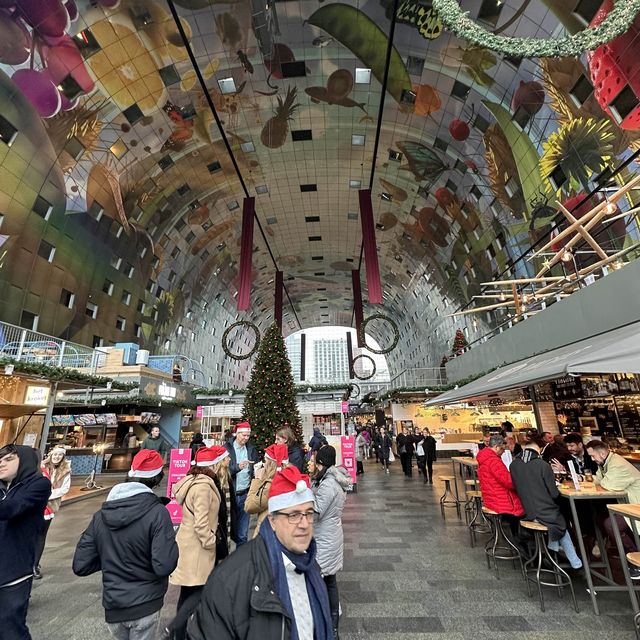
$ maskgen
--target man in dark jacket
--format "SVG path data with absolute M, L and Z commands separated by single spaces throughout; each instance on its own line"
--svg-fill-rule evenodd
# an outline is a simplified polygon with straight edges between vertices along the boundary
M 38 454 L 36 450 L 25 446 L 8 445 L 0 449 L 0 637 L 4 640 L 30 640 L 31 636 L 26 624 L 27 612 L 32 585 L 33 571 L 37 541 L 43 522 L 44 510 L 51 492 L 51 482 L 39 473 Z
M 542 442 L 538 443 L 532 442 L 526 445 L 522 455 L 515 458 L 510 465 L 510 473 L 516 490 L 521 500 L 525 510 L 527 520 L 535 520 L 547 526 L 549 530 L 549 549 L 557 551 L 561 545 L 571 565 L 575 569 L 582 568 L 582 563 L 576 552 L 567 529 L 567 524 L 556 501 L 559 497 L 559 493 L 551 466 L 540 456 Z
M 376 440 L 378 452 L 382 465 L 386 472 L 389 473 L 389 464 L 391 449 L 391 439 L 387 433 L 384 426 L 379 427 L 379 433 Z
M 403 432 L 396 437 L 396 443 L 401 462 L 401 466 L 406 477 L 412 477 L 412 459 L 414 451 L 414 446 L 413 437 L 408 428 L 403 428 Z
M 146 449 L 158 452 L 162 457 L 165 461 L 168 453 L 169 453 L 170 449 L 167 443 L 160 434 L 160 426 L 153 426 L 148 437 L 143 442 L 140 448 L 142 450 Z
M 598 464 L 591 458 L 584 445 L 582 437 L 579 433 L 569 433 L 564 438 L 564 442 L 576 466 L 577 474 L 583 474 L 588 470 L 594 475 L 598 472 Z
M 307 475 L 302 475 L 294 465 L 289 465 L 274 475 L 269 494 L 268 506 L 269 516 L 263 522 L 258 535 L 240 548 L 215 569 L 205 586 L 200 604 L 188 626 L 188 639 L 193 640 L 290 640 L 334 640 L 334 635 L 326 587 L 315 558 L 316 548 L 313 538 L 314 500 Z
M 102 570 L 103 600 L 106 623 L 117 638 L 135 638 L 139 640 L 155 640 L 164 597 L 168 587 L 168 577 L 178 564 L 178 550 L 169 512 L 151 489 L 162 480 L 163 460 L 157 451 L 143 450 L 134 457 L 129 475 L 132 481 L 118 484 L 113 487 L 101 509 L 94 515 L 89 526 L 79 540 L 73 559 L 73 572 L 79 576 L 86 576 Z
M 308 444 L 309 448 L 312 452 L 316 452 L 323 446 L 327 445 L 328 443 L 325 436 L 321 432 L 319 427 L 313 427 L 313 434 Z
M 232 506 L 232 516 L 235 522 L 235 536 L 234 541 L 238 547 L 247 542 L 250 516 L 244 509 L 247 495 L 253 475 L 253 464 L 259 461 L 258 453 L 254 445 L 249 442 L 251 431 L 250 422 L 241 422 L 235 426 L 235 437 L 227 442 L 225 446 L 230 456 L 229 471 L 235 496 Z

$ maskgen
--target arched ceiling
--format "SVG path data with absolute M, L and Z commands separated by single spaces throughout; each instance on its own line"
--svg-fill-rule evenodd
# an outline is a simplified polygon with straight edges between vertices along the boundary
M 558 195 L 587 186 L 606 161 L 629 154 L 636 137 L 622 132 L 597 103 L 589 86 L 576 90 L 579 78 L 590 79 L 586 60 L 514 60 L 468 44 L 423 18 L 430 3 L 400 0 L 394 21 L 392 0 L 340 3 L 304 1 L 130 0 L 48 0 L 36 3 L 19 0 L 0 3 L 3 114 L 27 141 L 16 140 L 1 161 L 11 187 L 4 189 L 2 208 L 9 215 L 8 249 L 14 269 L 3 264 L 3 298 L 18 315 L 46 276 L 30 266 L 31 281 L 21 282 L 22 294 L 13 292 L 27 255 L 41 251 L 40 240 L 56 233 L 64 280 L 83 281 L 83 269 L 91 265 L 81 306 L 102 296 L 110 268 L 132 270 L 130 291 L 124 288 L 110 315 L 130 318 L 125 332 L 161 345 L 191 313 L 206 318 L 212 301 L 225 302 L 226 322 L 233 321 L 238 281 L 240 222 L 244 196 L 257 198 L 252 310 L 237 317 L 267 324 L 273 312 L 273 280 L 276 267 L 285 273 L 285 332 L 323 324 L 352 324 L 351 270 L 360 266 L 362 245 L 357 190 L 371 186 L 385 310 L 411 335 L 401 357 L 424 364 L 436 358 L 456 325 L 442 315 L 468 303 L 483 282 L 511 267 L 511 274 L 527 274 L 527 262 L 517 260 L 543 233 L 553 211 L 536 208 L 543 194 L 556 197 L 540 169 L 546 143 L 567 120 L 594 117 L 611 129 L 614 141 L 607 146 L 605 136 L 590 138 L 582 130 L 543 165 L 553 170 L 559 157 L 589 169 L 584 180 L 571 175 Z M 576 13 L 594 14 L 597 3 L 580 0 L 486 0 L 460 3 L 491 32 L 546 38 L 584 28 Z M 90 340 L 85 313 L 55 321 L 45 330 Z M 444 321 L 444 331 L 420 361 L 416 343 Z M 385 97 L 381 100 L 390 32 L 394 31 Z M 53 208 L 48 217 L 33 212 L 38 194 Z M 127 292 L 139 301 L 136 312 L 121 311 Z M 62 110 L 57 108 L 50 84 L 58 85 Z M 633 38 L 625 45 L 635 50 L 639 42 Z

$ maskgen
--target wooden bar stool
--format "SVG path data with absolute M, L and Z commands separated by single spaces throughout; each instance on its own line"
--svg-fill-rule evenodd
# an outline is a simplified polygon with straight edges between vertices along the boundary
M 571 579 L 567 572 L 561 568 L 549 551 L 545 538 L 548 533 L 548 526 L 537 522 L 522 520 L 519 526 L 533 533 L 535 541 L 535 551 L 533 556 L 525 562 L 524 567 L 528 596 L 532 597 L 531 585 L 532 581 L 537 584 L 540 602 L 541 611 L 545 611 L 543 591 L 542 586 L 556 587 L 561 598 L 563 594 L 562 591 L 563 587 L 570 587 L 574 607 L 577 613 L 579 611 Z M 544 558 L 550 563 L 551 568 L 542 568 Z M 544 576 L 550 576 L 549 580 L 553 579 L 553 582 L 544 580 Z
M 492 530 L 490 524 L 482 512 L 482 493 L 479 491 L 468 491 L 467 496 L 473 506 L 472 510 L 471 517 L 468 523 L 468 527 L 470 535 L 470 541 L 472 549 L 475 545 L 477 533 L 491 533 Z
M 640 568 L 640 552 L 630 552 L 626 554 L 627 561 L 632 565 Z M 640 611 L 634 615 L 634 625 L 636 637 L 640 640 Z
M 484 516 L 490 524 L 492 536 L 485 546 L 485 553 L 487 557 L 488 568 L 491 569 L 491 562 L 493 562 L 496 578 L 499 579 L 498 560 L 512 561 L 515 569 L 517 560 L 520 564 L 521 570 L 524 576 L 524 569 L 521 556 L 519 550 L 508 537 L 504 531 L 502 518 L 500 514 L 484 506 L 481 510 Z
M 443 481 L 445 486 L 445 490 L 439 501 L 441 510 L 442 516 L 446 518 L 445 511 L 446 508 L 456 508 L 458 516 L 461 519 L 460 502 L 451 490 L 451 482 L 455 481 L 455 476 L 451 475 L 439 476 L 439 480 Z
M 472 497 L 470 497 L 470 493 L 474 491 L 479 490 L 479 481 L 474 479 L 464 479 L 465 498 L 464 511 L 465 516 L 465 520 L 468 526 L 474 514 L 475 510 L 475 505 L 474 501 Z

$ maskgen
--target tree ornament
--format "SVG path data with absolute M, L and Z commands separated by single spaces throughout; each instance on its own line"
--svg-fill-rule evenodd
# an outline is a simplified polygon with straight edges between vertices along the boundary
M 594 50 L 626 32 L 631 26 L 640 9 L 640 0 L 617 0 L 608 14 L 597 24 L 578 33 L 560 38 L 550 38 L 510 37 L 491 33 L 468 17 L 468 13 L 462 10 L 458 0 L 432 0 L 432 7 L 439 15 L 444 25 L 451 33 L 480 47 L 518 58 L 573 57 L 579 56 L 585 52 Z

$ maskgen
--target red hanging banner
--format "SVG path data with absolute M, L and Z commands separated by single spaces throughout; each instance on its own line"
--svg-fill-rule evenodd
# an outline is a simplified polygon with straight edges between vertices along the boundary
M 360 330 L 363 320 L 363 305 L 359 270 L 352 270 L 352 284 L 354 304 L 354 309 L 355 325 L 357 337 L 357 345 L 360 349 L 365 347 L 364 340 L 361 339 Z
M 282 332 L 283 304 L 283 272 L 278 270 L 275 276 L 275 284 L 274 307 L 274 315 L 275 321 Z
M 364 254 L 365 260 L 369 303 L 376 304 L 382 304 L 382 294 L 376 242 L 371 197 L 371 191 L 368 189 L 363 189 L 359 191 L 359 198 Z
M 252 268 L 254 217 L 254 213 L 255 197 L 249 197 L 243 199 L 243 210 L 241 240 L 239 286 L 237 300 L 237 310 L 241 311 L 249 309 L 250 305 L 250 299 Z

